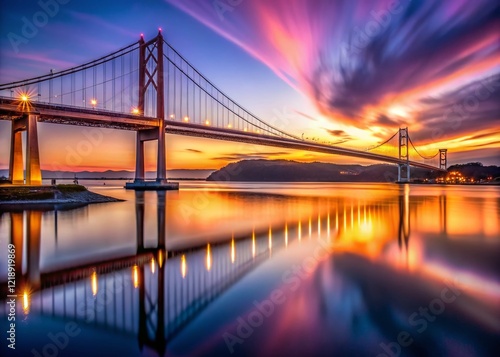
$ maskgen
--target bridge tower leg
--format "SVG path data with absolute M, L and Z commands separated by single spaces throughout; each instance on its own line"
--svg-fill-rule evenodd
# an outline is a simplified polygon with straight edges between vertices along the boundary
M 24 178 L 22 144 L 22 131 L 15 128 L 16 124 L 13 120 L 12 124 L 11 143 L 10 157 L 9 174 L 9 180 L 13 184 L 24 184 Z
M 408 142 L 408 127 L 404 128 L 399 128 L 399 156 L 400 162 L 398 165 L 398 182 L 410 182 L 410 174 Z
M 439 149 L 439 158 L 440 156 L 439 164 L 439 168 L 445 170 L 447 169 L 447 149 Z
M 42 179 L 40 167 L 39 152 L 37 129 L 37 123 L 39 116 L 31 113 L 23 118 L 15 120 L 12 123 L 10 160 L 9 169 L 9 180 L 14 184 L 23 184 L 24 180 L 22 152 L 22 132 L 26 130 L 26 185 L 41 185 Z
M 138 108 L 140 115 L 146 115 L 146 93 L 149 89 L 156 91 L 156 109 L 151 108 L 147 116 L 155 116 L 158 121 L 157 129 L 141 130 L 137 131 L 136 156 L 136 164 L 135 183 L 142 183 L 145 179 L 144 141 L 153 140 L 158 140 L 157 174 L 156 183 L 161 184 L 166 183 L 165 120 L 164 65 L 163 38 L 161 30 L 155 39 L 145 42 L 142 36 L 139 42 L 139 89 Z

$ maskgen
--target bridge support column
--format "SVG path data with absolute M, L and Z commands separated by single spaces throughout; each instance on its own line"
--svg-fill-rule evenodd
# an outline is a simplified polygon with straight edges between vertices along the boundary
M 40 165 L 37 127 L 37 123 L 39 116 L 36 114 L 28 114 L 27 116 L 21 119 L 14 120 L 12 123 L 10 160 L 9 169 L 9 180 L 14 184 L 23 184 L 24 180 L 22 150 L 22 132 L 26 130 L 26 185 L 41 185 L 42 179 Z
M 166 163 L 165 130 L 165 118 L 164 83 L 163 38 L 161 31 L 160 31 L 157 38 L 157 74 L 156 78 L 157 82 L 157 101 L 156 115 L 159 123 L 158 130 L 158 141 L 157 176 L 157 181 L 162 182 L 166 181 Z
M 145 177 L 145 171 L 144 150 L 144 142 L 145 141 L 141 140 L 141 137 L 139 130 L 136 135 L 136 159 L 135 178 L 134 182 L 139 182 L 144 181 Z
M 134 183 L 127 183 L 125 187 L 138 190 L 174 190 L 178 189 L 178 183 L 168 183 L 166 177 L 165 113 L 164 62 L 163 42 L 164 42 L 161 29 L 156 38 L 146 43 L 141 36 L 139 51 L 139 89 L 138 112 L 145 116 L 146 110 L 145 106 L 146 100 L 146 93 L 149 88 L 156 91 L 156 111 L 151 108 L 148 112 L 149 116 L 154 115 L 158 121 L 158 129 L 142 130 L 137 132 L 136 157 L 136 174 Z M 148 140 L 158 140 L 157 167 L 157 174 L 155 182 L 145 181 L 144 162 L 144 141 Z
M 408 127 L 404 128 L 400 128 L 399 133 L 399 155 L 400 163 L 398 163 L 398 182 L 409 182 L 410 180 L 409 152 L 408 147 Z
M 15 124 L 13 121 L 12 125 L 11 144 L 10 158 L 9 173 L 9 180 L 14 184 L 24 184 L 23 156 L 22 149 L 22 131 L 15 131 Z
M 41 185 L 42 181 L 40 166 L 38 141 L 37 128 L 38 115 L 30 114 L 27 119 L 27 133 L 26 156 L 26 184 L 31 185 Z
M 439 164 L 439 168 L 445 170 L 447 169 L 447 149 L 439 149 L 439 159 L 440 157 Z

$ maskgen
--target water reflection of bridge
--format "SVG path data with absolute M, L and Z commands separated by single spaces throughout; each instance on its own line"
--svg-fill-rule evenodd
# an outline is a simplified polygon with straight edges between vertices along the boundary
M 145 205 L 141 191 L 136 193 L 136 235 L 137 251 L 135 255 L 47 273 L 40 273 L 40 233 L 42 211 L 11 212 L 11 242 L 16 245 L 18 257 L 26 257 L 24 265 L 22 259 L 17 259 L 16 271 L 21 275 L 26 291 L 23 301 L 24 313 L 38 313 L 101 327 L 136 336 L 141 349 L 146 348 L 155 350 L 159 355 L 163 355 L 169 342 L 213 301 L 237 281 L 268 258 L 294 241 L 316 238 L 324 238 L 343 241 L 347 237 L 363 240 L 377 230 L 377 222 L 386 220 L 388 213 L 398 219 L 398 241 L 401 249 L 408 250 L 410 231 L 410 204 L 408 191 L 401 191 L 398 198 L 389 202 L 385 199 L 370 201 L 362 201 L 345 198 L 325 198 L 325 202 L 316 215 L 263 230 L 251 232 L 245 237 L 234 237 L 218 244 L 204 245 L 184 250 L 166 251 L 165 212 L 166 193 L 161 191 L 157 192 L 157 247 L 149 248 L 144 246 L 144 225 Z M 440 210 L 446 212 L 446 201 L 439 199 Z

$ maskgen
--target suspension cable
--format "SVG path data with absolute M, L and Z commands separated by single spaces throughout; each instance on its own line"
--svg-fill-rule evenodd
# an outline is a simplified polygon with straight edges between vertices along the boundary
M 439 153 L 439 151 L 435 154 L 432 156 L 424 156 L 421 154 L 419 152 L 414 145 L 412 141 L 410 136 L 408 134 L 408 139 L 411 145 L 417 154 L 422 158 L 426 160 L 432 159 L 438 155 Z
M 0 84 L 0 90 L 5 90 L 39 83 L 43 81 L 60 77 L 80 71 L 82 71 L 107 62 L 136 50 L 138 48 L 131 48 L 139 44 L 139 40 L 129 45 L 112 53 L 95 60 L 86 63 L 81 65 L 57 72 L 52 73 L 24 80 L 17 81 L 3 84 Z
M 199 84 L 197 83 L 181 68 L 171 59 L 164 53 L 164 57 L 170 62 L 182 73 L 204 92 L 221 105 L 229 111 L 249 124 L 257 127 L 268 132 L 273 133 L 269 129 L 264 129 L 257 125 L 253 124 L 234 111 L 229 108 L 229 103 L 227 106 L 223 103 L 217 98 L 216 98 Z M 189 67 L 219 93 L 230 101 L 235 103 L 233 100 L 216 86 L 202 74 L 188 61 L 167 42 L 164 39 L 164 43 Z M 300 138 L 294 135 L 288 133 L 272 126 L 266 123 L 250 112 L 236 103 L 237 106 L 252 117 L 265 126 L 272 129 L 281 134 L 289 137 L 295 139 L 300 140 Z M 276 133 L 272 134 L 276 135 Z
M 377 145 L 371 148 L 366 149 L 366 151 L 374 150 L 375 149 L 387 143 L 391 140 L 398 134 L 399 130 L 395 132 L 391 137 L 380 144 Z

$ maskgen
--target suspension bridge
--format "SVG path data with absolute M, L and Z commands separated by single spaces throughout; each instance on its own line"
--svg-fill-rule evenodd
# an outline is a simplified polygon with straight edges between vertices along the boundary
M 160 29 L 156 37 L 146 42 L 142 34 L 138 41 L 100 58 L 69 69 L 10 83 L 0 84 L 0 119 L 12 121 L 9 173 L 9 180 L 14 184 L 39 185 L 42 181 L 38 143 L 37 126 L 39 122 L 96 127 L 136 131 L 136 154 L 135 179 L 133 183 L 127 184 L 127 188 L 178 188 L 178 184 L 166 181 L 166 154 L 165 139 L 166 133 L 269 146 L 339 155 L 390 163 L 398 165 L 398 182 L 410 182 L 410 166 L 431 170 L 445 171 L 447 164 L 447 149 L 441 149 L 429 155 L 422 155 L 423 149 L 415 147 L 407 128 L 401 128 L 388 139 L 374 147 L 363 150 L 353 149 L 302 138 L 279 127 L 271 125 L 255 115 L 233 100 L 203 75 L 165 40 Z M 145 180 L 144 142 L 157 140 L 157 176 L 154 182 Z M 25 146 L 26 160 L 23 168 L 23 145 L 22 134 L 26 130 Z

